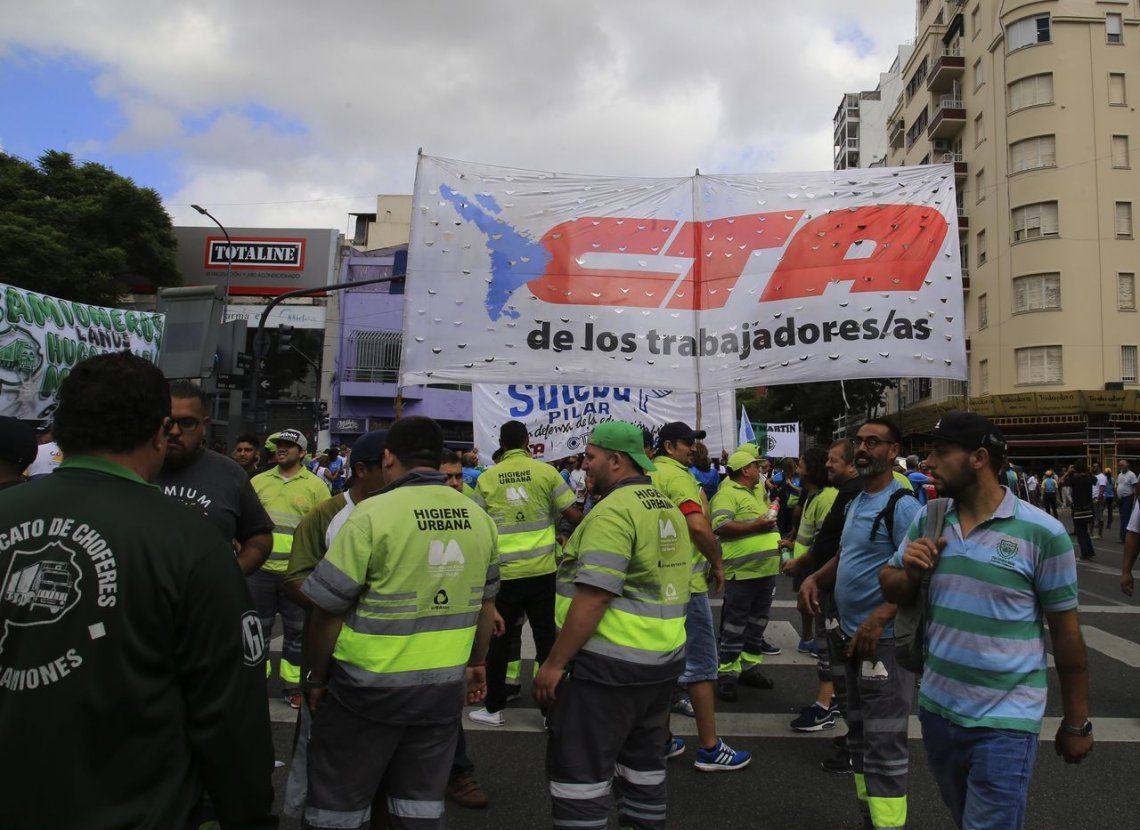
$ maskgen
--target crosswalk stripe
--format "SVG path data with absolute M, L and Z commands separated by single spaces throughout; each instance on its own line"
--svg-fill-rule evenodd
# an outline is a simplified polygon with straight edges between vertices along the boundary
M 1081 629 L 1087 646 L 1109 657 L 1134 668 L 1140 667 L 1140 644 L 1109 633 L 1093 626 L 1082 625 Z

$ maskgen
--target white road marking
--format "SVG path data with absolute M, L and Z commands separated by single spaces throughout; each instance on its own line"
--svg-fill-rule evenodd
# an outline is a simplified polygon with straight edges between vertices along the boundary
M 1134 668 L 1140 667 L 1140 644 L 1114 635 L 1095 627 L 1082 625 L 1081 629 L 1087 646 L 1109 657 Z

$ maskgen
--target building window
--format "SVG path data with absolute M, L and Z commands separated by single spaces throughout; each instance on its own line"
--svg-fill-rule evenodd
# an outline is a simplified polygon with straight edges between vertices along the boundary
M 979 145 L 985 140 L 985 132 L 984 127 L 983 114 L 979 113 L 974 120 L 975 147 Z
M 1132 202 L 1119 201 L 1115 203 L 1115 234 L 1117 238 L 1133 238 L 1132 213 Z
M 978 57 L 973 66 L 974 90 L 977 91 L 984 82 L 982 59 Z
M 983 397 L 989 394 L 989 371 L 988 360 L 981 360 L 979 363 L 979 379 L 980 393 Z
M 986 245 L 986 230 L 980 230 L 976 236 L 977 264 L 979 267 L 985 264 L 987 256 Z
M 970 14 L 972 38 L 976 38 L 979 34 L 981 30 L 980 9 L 980 4 L 972 10 Z
M 1011 113 L 1017 110 L 1032 106 L 1052 104 L 1054 101 L 1052 73 L 1042 73 L 1017 80 L 1008 85 L 1008 108 Z
M 978 326 L 980 331 L 988 327 L 988 298 L 986 294 L 981 294 L 978 298 L 978 312 L 979 322 Z
M 1135 284 L 1135 274 L 1130 272 L 1119 272 L 1117 275 L 1117 306 L 1119 311 L 1136 311 Z
M 1121 345 L 1121 381 L 1125 383 L 1137 383 L 1137 345 Z
M 1130 168 L 1129 151 L 1129 137 L 1126 135 L 1113 135 L 1111 142 L 1111 153 L 1112 167 L 1117 168 Z
M 1057 345 L 1022 348 L 1015 350 L 1017 381 L 1018 385 L 1051 384 L 1063 382 L 1062 347 Z
M 1109 104 L 1122 106 L 1126 105 L 1126 98 L 1125 77 L 1125 73 L 1109 73 Z
M 361 331 L 357 330 L 350 333 L 348 340 L 348 366 L 345 380 L 356 382 L 373 383 L 397 383 L 402 349 L 402 331 Z
M 1108 44 L 1123 44 L 1122 19 L 1122 15 L 1118 13 L 1106 13 L 1106 40 Z
M 1050 18 L 1048 14 L 1043 14 L 1021 19 L 1012 23 L 1006 27 L 1006 39 L 1007 53 L 1026 47 L 1050 42 L 1051 38 L 1050 29 Z
M 1010 144 L 1010 172 L 1015 173 L 1038 168 L 1056 167 L 1055 138 L 1052 134 L 1030 138 Z
M 1058 211 L 1057 201 L 1029 204 L 1013 209 L 1011 213 L 1011 222 L 1015 242 L 1031 239 L 1046 237 L 1055 237 L 1059 235 Z
M 985 187 L 984 170 L 979 170 L 975 175 L 975 180 L 976 202 L 980 202 L 984 200 L 985 196 Z
M 1044 273 L 1018 277 L 1013 280 L 1014 296 L 1014 313 L 1019 313 L 1044 310 L 1061 310 L 1061 285 L 1059 273 Z

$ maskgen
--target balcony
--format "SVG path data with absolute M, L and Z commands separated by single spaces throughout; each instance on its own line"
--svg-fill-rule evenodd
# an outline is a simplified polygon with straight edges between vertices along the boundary
M 955 81 L 959 81 L 965 75 L 965 59 L 959 47 L 943 47 L 928 75 L 926 85 L 928 92 L 945 92 L 953 88 Z
M 971 286 L 969 272 L 968 268 L 963 266 L 961 269 L 963 289 L 964 294 L 969 294 Z
M 969 218 L 965 207 L 960 205 L 957 207 L 958 225 L 959 233 L 969 229 Z
M 966 113 L 962 99 L 949 95 L 940 95 L 933 119 L 928 128 L 928 139 L 953 137 L 963 129 L 966 123 Z
M 961 151 L 944 152 L 941 156 L 941 163 L 954 163 L 955 180 L 962 180 L 966 178 L 967 174 L 967 165 L 964 155 Z
M 903 147 L 905 135 L 905 124 L 903 118 L 898 118 L 891 122 L 889 129 L 889 146 L 893 149 L 900 149 Z

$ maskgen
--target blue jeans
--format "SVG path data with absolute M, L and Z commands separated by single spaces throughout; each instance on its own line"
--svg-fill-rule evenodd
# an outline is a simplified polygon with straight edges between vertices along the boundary
M 956 825 L 963 830 L 1015 830 L 1022 828 L 1025 818 L 1029 785 L 1032 775 L 1037 745 L 1037 735 L 1029 732 L 981 727 L 967 728 L 920 708 L 919 716 L 929 767 L 938 785 L 943 801 L 949 808 Z
M 685 624 L 687 639 L 684 671 L 678 681 L 682 686 L 705 681 L 716 681 L 718 672 L 718 661 L 716 640 L 711 609 L 707 592 L 691 594 L 687 610 Z

